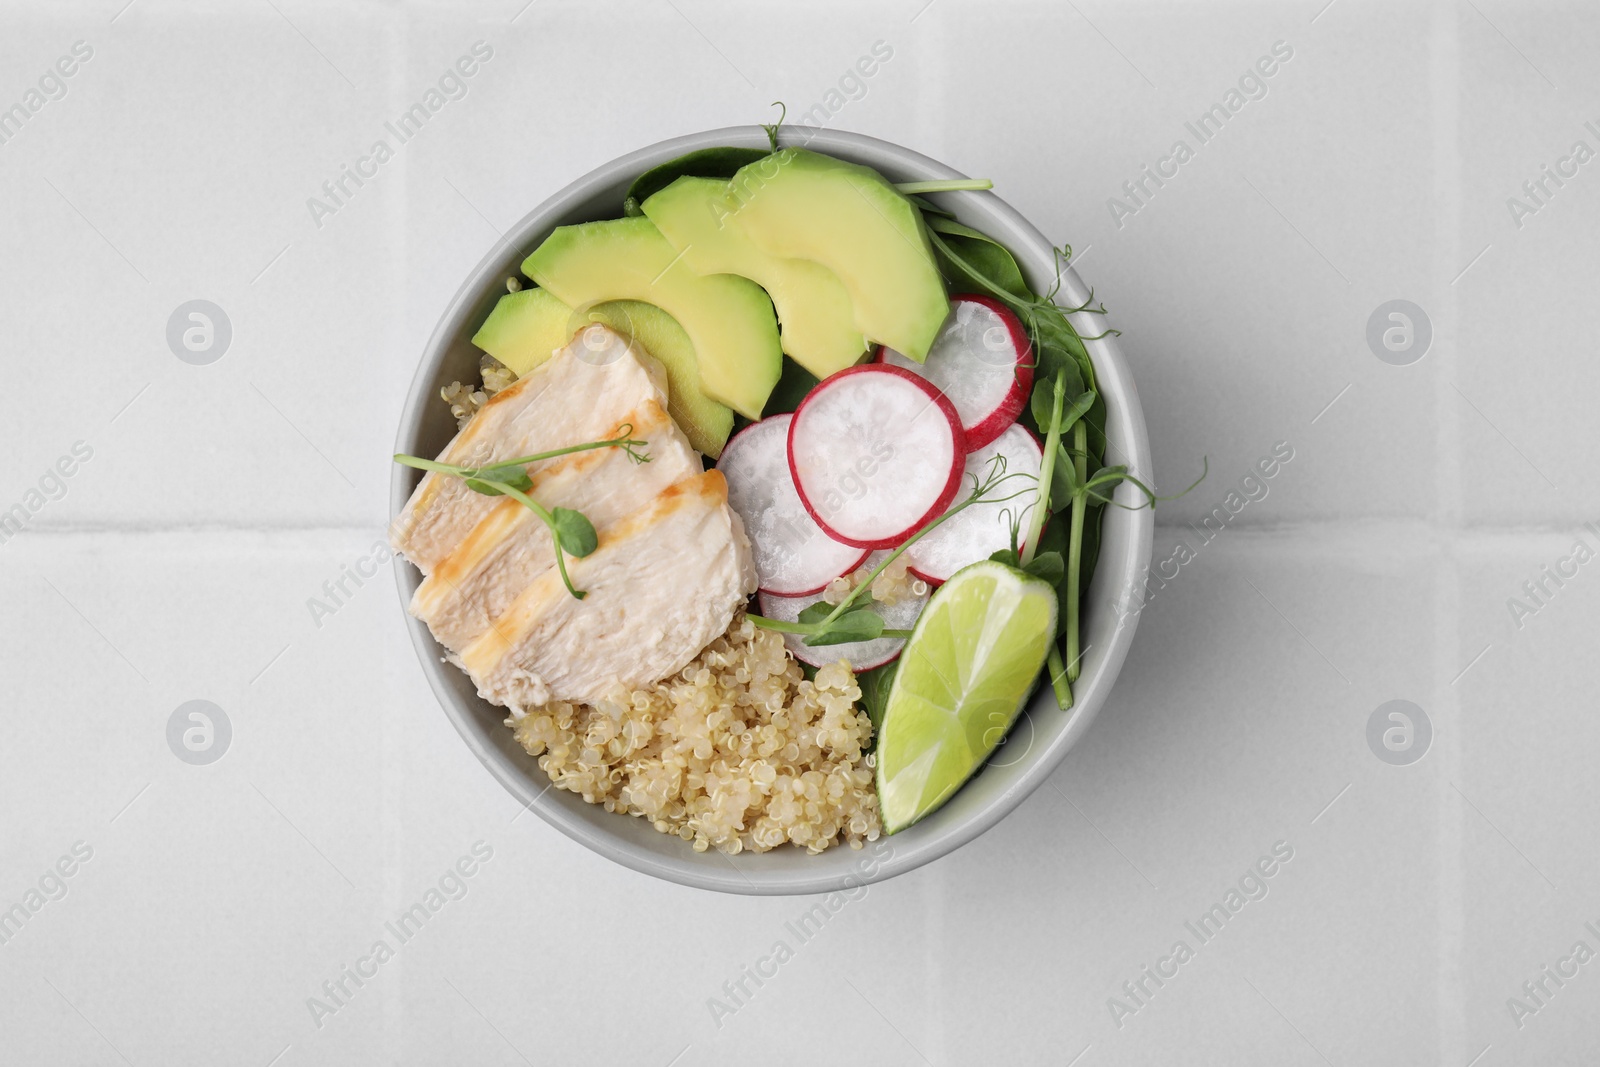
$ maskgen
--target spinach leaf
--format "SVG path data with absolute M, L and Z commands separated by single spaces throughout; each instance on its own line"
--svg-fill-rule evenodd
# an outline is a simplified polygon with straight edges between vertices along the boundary
M 933 218 L 954 219 L 953 214 L 946 210 L 937 206 L 923 196 L 915 194 L 905 194 L 907 199 L 922 212 L 925 219 L 931 225 Z
M 651 195 L 684 175 L 729 180 L 742 166 L 771 154 L 764 149 L 722 146 L 693 151 L 650 169 L 639 176 L 629 188 L 624 205 L 625 214 L 634 213 L 629 210 L 630 202 L 635 207 Z
M 882 666 L 856 675 L 857 683 L 862 693 L 861 704 L 871 720 L 875 739 L 877 732 L 881 725 L 899 663 L 898 659 Z
M 811 389 L 819 383 L 819 379 L 789 357 L 782 357 L 782 369 L 780 379 L 770 395 L 762 414 L 764 418 L 777 414 L 793 412 Z
M 1053 552 L 1064 556 L 1067 550 L 1068 542 L 1067 523 L 1055 521 L 1050 521 L 1041 534 L 1035 554 L 1042 554 Z
M 1051 500 L 1057 503 L 1057 509 L 1064 512 L 1079 488 L 1071 454 L 1063 443 L 1057 446 L 1057 458 L 1052 470 L 1051 487 Z
M 1025 281 L 1013 255 L 1002 245 L 978 231 L 954 220 L 937 215 L 925 218 L 928 227 L 941 235 L 941 241 L 935 245 L 936 254 L 942 252 L 941 266 L 958 286 L 965 284 L 966 290 L 993 296 L 992 288 L 997 287 L 1016 300 L 1027 302 L 1035 299 Z

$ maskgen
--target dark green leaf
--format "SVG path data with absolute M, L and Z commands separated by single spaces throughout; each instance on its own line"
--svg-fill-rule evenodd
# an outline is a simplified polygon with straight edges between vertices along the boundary
M 1060 583 L 1065 573 L 1065 565 L 1062 555 L 1057 551 L 1037 553 L 1023 568 L 1029 574 L 1039 578 L 1054 586 Z
M 1122 465 L 1103 467 L 1092 476 L 1085 485 L 1086 496 L 1089 501 L 1103 504 L 1111 502 L 1116 486 L 1127 478 L 1127 467 Z
M 861 703 L 873 724 L 874 738 L 880 727 L 892 688 L 899 661 L 895 660 L 880 667 L 857 674 L 857 683 L 862 693 Z
M 1090 410 L 1097 398 L 1098 394 L 1092 391 L 1084 391 L 1071 400 L 1064 408 L 1060 426 L 1063 433 L 1070 429 L 1074 424 Z
M 1055 376 L 1051 375 L 1041 378 L 1037 378 L 1030 397 L 1030 410 L 1041 434 L 1047 433 L 1053 416 Z
M 1101 524 L 1104 508 L 1098 505 L 1089 505 L 1085 513 L 1080 552 L 1080 590 L 1085 597 L 1098 559 L 1101 536 Z
M 824 601 L 819 600 L 803 609 L 799 614 L 797 621 L 808 625 L 822 622 L 833 610 L 833 606 Z
M 464 481 L 467 487 L 473 491 L 482 495 L 491 496 L 499 496 L 504 494 L 499 487 L 491 485 L 479 480 L 467 477 Z
M 1062 309 L 1052 304 L 1043 303 L 1033 309 L 1032 324 L 1041 347 L 1057 351 L 1078 368 L 1086 383 L 1093 383 L 1093 374 L 1086 347 Z
M 1071 455 L 1064 445 L 1058 445 L 1057 452 L 1052 474 L 1051 500 L 1055 502 L 1059 510 L 1065 508 L 1080 487 L 1077 481 L 1075 464 Z
M 820 646 L 874 640 L 882 634 L 884 623 L 881 616 L 869 608 L 862 608 L 848 611 L 834 620 L 827 631 L 806 637 L 805 644 L 812 646 Z
M 557 506 L 551 513 L 553 526 L 559 537 L 562 548 L 572 556 L 582 558 L 594 552 L 597 546 L 597 534 L 592 524 L 582 513 Z
M 696 150 L 657 166 L 641 174 L 628 189 L 627 198 L 639 203 L 680 177 L 688 175 L 707 178 L 730 179 L 742 166 L 771 154 L 767 149 L 747 148 L 725 146 Z
M 1021 567 L 1020 558 L 1017 552 L 1009 548 L 995 551 L 989 558 L 992 561 L 1004 564 L 1013 567 Z
M 934 204 L 921 195 L 913 194 L 905 194 L 907 199 L 922 212 L 927 222 L 931 225 L 933 217 L 938 217 L 948 219 L 954 219 L 953 214 Z
M 1075 395 L 1080 390 L 1074 387 L 1081 379 L 1081 372 L 1075 358 L 1058 345 L 1033 343 L 1033 355 L 1036 380 L 1041 377 L 1049 378 L 1061 373 L 1070 371 L 1073 376 L 1068 379 L 1069 385 L 1064 394 L 1069 398 Z
M 1070 428 L 1083 411 L 1073 414 L 1081 402 L 1084 411 L 1093 403 L 1094 394 L 1083 390 L 1081 378 L 1075 365 L 1069 362 L 1061 365 L 1056 371 L 1036 380 L 1030 399 L 1030 411 L 1041 435 L 1047 434 L 1054 403 L 1054 387 L 1058 379 L 1064 384 L 1060 427 L 1063 432 Z
M 941 234 L 943 246 L 952 254 L 945 257 L 957 276 L 952 279 L 960 289 L 962 281 L 968 283 L 968 288 L 986 295 L 995 295 L 992 290 L 996 288 L 1019 302 L 1031 302 L 1035 297 L 1027 285 L 1014 257 L 1004 246 L 978 231 L 952 219 L 936 215 L 925 219 L 929 228 Z
M 762 414 L 764 418 L 783 413 L 792 413 L 808 393 L 819 383 L 819 379 L 786 355 L 782 360 L 782 369 L 779 381 L 770 394 Z
M 1082 420 L 1087 428 L 1088 446 L 1091 467 L 1097 466 L 1104 461 L 1107 444 L 1106 434 L 1107 412 L 1104 397 L 1097 393 L 1094 402 Z
M 1068 545 L 1068 523 L 1064 521 L 1055 521 L 1053 516 L 1042 531 L 1036 553 L 1054 552 L 1065 555 Z M 1063 499 L 1060 503 L 1059 514 L 1065 520 L 1067 500 Z

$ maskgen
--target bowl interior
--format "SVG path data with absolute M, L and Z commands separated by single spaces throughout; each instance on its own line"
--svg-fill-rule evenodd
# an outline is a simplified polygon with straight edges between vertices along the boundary
M 465 674 L 441 661 L 441 650 L 422 621 L 407 619 L 423 669 L 445 710 L 474 754 L 521 803 L 572 838 L 629 867 L 686 885 L 740 894 L 786 894 L 826 892 L 892 877 L 944 855 L 988 829 L 1038 787 L 1090 724 L 1116 677 L 1132 639 L 1138 615 L 1116 610 L 1148 566 L 1153 534 L 1152 512 L 1106 508 L 1100 556 L 1082 622 L 1086 652 L 1071 714 L 1059 712 L 1047 687 L 1037 696 L 993 758 L 945 807 L 907 830 L 856 851 L 842 846 L 813 857 L 794 847 L 731 856 L 695 852 L 677 837 L 658 833 L 643 819 L 618 816 L 565 791 L 547 788 L 550 781 L 504 726 L 505 711 L 481 700 Z M 768 136 L 759 125 L 708 131 L 668 140 L 611 162 L 575 182 L 528 214 L 497 243 L 462 286 L 427 346 L 402 415 L 396 451 L 427 456 L 437 455 L 456 432 L 455 421 L 438 397 L 443 385 L 476 379 L 479 354 L 469 341 L 527 254 L 556 226 L 619 215 L 627 186 L 645 169 L 697 148 L 724 145 L 765 147 Z M 1048 291 L 1057 274 L 1050 242 L 991 191 L 940 194 L 940 205 L 1011 248 L 1035 292 Z M 1148 482 L 1152 476 L 1145 426 L 1130 373 L 1112 337 L 1087 342 L 1108 407 L 1108 455 Z M 783 131 L 783 140 L 876 168 L 895 182 L 964 177 L 948 167 L 893 144 L 858 134 L 804 128 Z M 391 485 L 392 511 L 398 515 L 420 474 L 397 464 Z M 1071 268 L 1062 273 L 1059 300 L 1065 305 L 1083 304 L 1089 292 Z M 402 602 L 408 603 L 421 578 L 413 566 L 395 560 Z M 1103 332 L 1105 319 L 1078 313 L 1073 323 L 1085 337 Z

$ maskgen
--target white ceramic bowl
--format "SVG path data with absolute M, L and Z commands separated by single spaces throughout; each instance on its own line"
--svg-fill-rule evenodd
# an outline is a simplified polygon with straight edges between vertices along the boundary
M 1151 557 L 1153 512 L 1107 508 L 1104 517 L 1102 546 L 1083 621 L 1085 653 L 1071 714 L 1062 714 L 1045 686 L 994 757 L 945 807 L 903 832 L 856 850 L 839 846 L 815 857 L 793 847 L 729 857 L 712 850 L 700 854 L 676 837 L 658 833 L 644 819 L 615 815 L 568 792 L 548 788 L 548 779 L 503 723 L 505 711 L 481 700 L 464 674 L 447 663 L 423 622 L 407 618 L 423 670 L 446 712 L 475 756 L 521 802 L 567 836 L 634 870 L 699 888 L 742 894 L 780 895 L 822 893 L 893 877 L 948 854 L 996 824 L 1045 780 L 1091 723 L 1115 680 L 1134 636 L 1137 613 L 1121 615 L 1112 606 L 1140 582 Z M 558 225 L 619 216 L 626 190 L 637 174 L 691 150 L 722 145 L 766 147 L 767 135 L 759 126 L 740 126 L 672 138 L 612 161 L 577 180 L 530 212 L 489 252 L 457 293 L 425 349 L 401 418 L 395 451 L 435 456 L 455 433 L 455 422 L 438 396 L 442 385 L 476 378 L 479 354 L 469 341 L 527 253 Z M 1012 249 L 1034 291 L 1047 292 L 1056 273 L 1051 242 L 992 191 L 939 194 L 940 205 Z M 1152 476 L 1146 427 L 1131 374 L 1112 337 L 1087 342 L 1108 408 L 1108 453 L 1149 483 Z M 783 138 L 831 155 L 874 167 L 894 182 L 965 177 L 935 160 L 882 140 L 847 132 L 801 129 Z M 396 464 L 391 485 L 392 514 L 399 514 L 420 473 Z M 1070 268 L 1063 276 L 1059 298 L 1067 306 L 1085 303 L 1089 291 Z M 420 577 L 414 567 L 396 560 L 402 604 L 408 603 Z M 1105 330 L 1104 318 L 1079 313 L 1073 323 L 1086 337 Z

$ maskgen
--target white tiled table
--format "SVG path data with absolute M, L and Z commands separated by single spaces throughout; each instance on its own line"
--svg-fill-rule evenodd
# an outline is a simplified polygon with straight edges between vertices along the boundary
M 92 53 L 0 148 L 0 335 L 7 339 L 0 511 L 19 503 L 78 441 L 92 455 L 0 550 L 6 728 L 0 750 L 0 909 L 62 885 L 0 948 L 0 1061 L 7 1064 L 904 1063 L 1499 1065 L 1593 1062 L 1600 963 L 1588 962 L 1538 1006 L 1521 989 L 1583 942 L 1600 952 L 1595 758 L 1600 562 L 1588 562 L 1517 626 L 1507 602 L 1581 539 L 1600 550 L 1596 335 L 1600 161 L 1583 165 L 1518 224 L 1506 202 L 1600 126 L 1600 14 L 1506 0 L 1220 4 L 848 4 L 576 3 L 16 2 L 0 13 L 0 108 L 24 97 L 81 40 Z M 389 442 L 420 347 L 461 279 L 503 228 L 569 180 L 628 149 L 685 131 L 767 119 L 778 100 L 980 173 L 1055 239 L 1071 241 L 1134 361 L 1164 489 L 1187 484 L 1208 456 L 1210 478 L 1159 512 L 1158 559 L 1185 537 L 1197 553 L 1149 605 L 1116 695 L 1046 789 L 961 853 L 853 899 L 804 941 L 790 929 L 815 901 L 719 897 L 649 880 L 593 856 L 518 810 L 461 745 L 423 684 L 387 572 L 316 620 L 306 603 L 366 554 L 385 526 Z M 493 50 L 464 87 L 330 216 L 306 205 L 479 40 Z M 331 1015 L 306 1006 L 477 843 L 493 857 Z M 1425 308 L 1434 340 L 1419 363 L 1392 367 L 1368 350 L 1368 315 L 1397 297 Z M 1367 718 L 1392 698 L 1425 708 L 1435 734 L 1423 760 L 1392 767 L 1367 748 Z M 167 747 L 167 718 L 191 698 L 223 707 L 234 732 L 224 760 L 190 767 Z M 168 315 L 197 297 L 224 308 L 234 335 L 221 361 L 193 367 L 167 348 Z M 1208 544 L 1192 530 L 1281 441 L 1295 458 Z M 1278 42 L 1293 53 L 1209 141 L 1187 129 Z M 1294 855 L 1205 943 L 1188 930 L 1279 842 Z M 1181 140 L 1194 155 L 1118 224 L 1107 202 Z M 783 940 L 794 954 L 746 999 L 723 992 Z M 1182 940 L 1193 956 L 1136 1002 L 1123 991 Z M 880 40 L 893 54 L 858 88 L 844 77 Z

